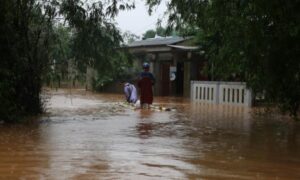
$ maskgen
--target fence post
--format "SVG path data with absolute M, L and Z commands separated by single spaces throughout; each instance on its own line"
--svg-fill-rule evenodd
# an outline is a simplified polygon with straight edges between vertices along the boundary
M 193 100 L 194 100 L 194 81 L 191 81 L 190 84 L 190 88 L 191 86 L 190 91 L 190 99 Z
M 246 89 L 246 95 L 247 99 L 245 100 L 245 104 L 247 107 L 251 107 L 252 105 L 252 90 L 250 89 Z
M 214 92 L 216 92 L 215 99 L 215 104 L 219 104 L 219 100 L 220 96 L 219 93 L 220 95 L 220 83 L 218 80 L 216 83 L 215 89 L 216 87 L 216 91 Z

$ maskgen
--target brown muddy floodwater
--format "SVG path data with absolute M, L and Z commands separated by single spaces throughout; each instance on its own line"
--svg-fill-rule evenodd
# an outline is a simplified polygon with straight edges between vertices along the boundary
M 131 108 L 122 106 L 123 95 L 93 94 L 80 90 L 60 90 L 56 92 L 51 92 L 52 96 L 48 104 L 48 113 L 29 123 L 16 125 L 0 125 L 0 179 L 300 179 L 300 124 L 275 114 L 258 116 L 249 109 L 235 106 L 216 106 L 207 104 L 193 103 L 181 98 L 155 98 L 155 104 L 166 107 L 175 108 L 176 110 L 163 112 L 147 110 L 135 110 Z

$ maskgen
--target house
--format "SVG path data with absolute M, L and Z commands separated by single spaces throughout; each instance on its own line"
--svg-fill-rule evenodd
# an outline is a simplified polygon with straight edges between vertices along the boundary
M 160 96 L 179 96 L 190 97 L 190 84 L 191 80 L 208 80 L 208 77 L 204 75 L 203 71 L 205 66 L 207 65 L 207 61 L 205 59 L 201 54 L 200 47 L 196 46 L 189 46 L 192 40 L 192 37 L 183 38 L 185 37 L 172 36 L 174 37 L 157 37 L 133 42 L 127 46 L 128 50 L 134 55 L 135 59 L 135 66 L 142 67 L 143 62 L 150 62 L 150 70 L 154 75 L 156 79 L 156 84 L 154 90 L 155 95 Z

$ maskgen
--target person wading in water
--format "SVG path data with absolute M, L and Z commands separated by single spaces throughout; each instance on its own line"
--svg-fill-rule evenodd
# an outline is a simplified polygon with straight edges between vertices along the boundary
M 150 72 L 149 71 L 150 65 L 147 63 L 143 63 L 143 72 L 140 73 L 138 82 L 138 86 L 140 89 L 140 98 L 141 108 L 149 108 L 153 101 L 153 92 L 152 87 L 155 83 L 155 79 L 152 73 Z

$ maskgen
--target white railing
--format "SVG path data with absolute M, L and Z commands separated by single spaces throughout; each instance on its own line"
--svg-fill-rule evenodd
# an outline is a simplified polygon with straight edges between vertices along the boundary
M 207 81 L 192 81 L 191 84 L 191 95 L 193 100 L 202 101 L 202 102 L 217 103 L 217 95 L 218 91 L 217 84 L 213 82 Z M 199 83 L 200 82 L 202 83 Z
M 191 81 L 191 98 L 193 101 L 197 101 L 218 104 L 231 104 L 242 105 L 246 106 L 251 107 L 252 103 L 252 95 L 251 90 L 246 88 L 246 83 L 242 82 L 232 82 L 212 81 Z

